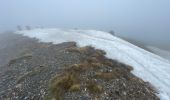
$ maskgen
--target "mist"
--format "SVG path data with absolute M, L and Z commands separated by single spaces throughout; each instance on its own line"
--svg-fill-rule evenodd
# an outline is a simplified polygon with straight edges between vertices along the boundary
M 169 44 L 170 42 L 170 0 L 112 0 L 0 0 L 0 32 L 11 30 L 16 30 L 16 25 L 24 26 L 28 25 L 34 28 L 36 27 L 55 28 L 72 28 L 89 29 L 93 29 L 105 31 L 114 30 L 116 33 L 116 35 L 130 38 L 138 40 L 149 45 L 154 45 L 158 46 L 158 45 L 163 47 L 170 48 Z

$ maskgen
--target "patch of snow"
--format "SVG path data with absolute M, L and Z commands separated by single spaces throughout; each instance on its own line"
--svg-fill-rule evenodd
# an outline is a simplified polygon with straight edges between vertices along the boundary
M 98 49 L 100 49 L 106 51 L 106 56 L 109 58 L 114 59 L 126 64 L 133 66 L 134 70 L 133 69 L 132 73 L 146 81 L 150 82 L 158 91 L 160 93 L 156 94 L 162 99 L 160 100 L 170 100 L 170 62 L 167 60 L 138 47 L 108 33 L 94 30 L 77 30 L 47 29 L 33 29 L 35 30 L 23 31 L 19 31 L 15 33 L 20 34 L 22 34 L 29 37 L 38 39 L 42 42 L 52 42 L 55 44 L 66 42 L 75 41 L 80 47 L 90 45 Z

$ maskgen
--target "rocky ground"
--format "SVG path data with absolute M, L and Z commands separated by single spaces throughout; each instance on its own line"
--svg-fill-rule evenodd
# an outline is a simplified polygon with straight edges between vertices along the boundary
M 2 37 L 0 37 L 0 64 L 1 62 L 0 71 L 0 100 L 92 100 L 155 100 L 159 100 L 154 89 L 149 83 L 142 80 L 138 78 L 131 73 L 131 70 L 133 70 L 133 66 L 125 65 L 114 60 L 109 59 L 105 57 L 105 52 L 91 47 L 83 47 L 81 48 L 77 47 L 75 42 L 71 42 L 63 43 L 55 45 L 51 43 L 40 43 L 35 39 L 31 39 L 18 35 L 10 34 L 6 34 Z

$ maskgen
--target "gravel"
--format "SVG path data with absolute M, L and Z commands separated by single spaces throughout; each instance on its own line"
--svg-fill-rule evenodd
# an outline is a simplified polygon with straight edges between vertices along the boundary
M 80 62 L 85 61 L 90 57 L 97 51 L 93 47 L 89 51 L 85 53 L 75 52 L 68 51 L 69 48 L 77 48 L 75 42 L 68 42 L 55 45 L 51 43 L 43 43 L 39 42 L 35 39 L 31 39 L 20 35 L 10 34 L 4 34 L 4 40 L 1 36 L 0 41 L 0 45 L 3 45 L 0 49 L 0 64 L 1 62 L 0 71 L 0 100 L 42 100 L 46 98 L 50 95 L 49 90 L 49 86 L 51 79 L 58 75 L 62 74 L 68 67 L 72 65 L 82 63 Z M 109 59 L 105 58 L 105 60 L 112 62 L 115 66 L 104 65 L 102 68 L 92 69 L 88 69 L 81 73 L 80 72 L 80 77 L 84 80 L 93 80 L 98 84 L 102 86 L 103 90 L 102 92 L 98 94 L 94 93 L 90 93 L 86 87 L 84 81 L 81 81 L 81 90 L 76 92 L 67 91 L 64 93 L 63 100 L 90 100 L 90 99 L 94 100 L 98 99 L 99 100 L 160 100 L 156 95 L 155 96 L 156 92 L 152 86 L 147 82 L 145 82 L 135 76 L 126 68 L 127 66 L 116 61 Z M 98 78 L 93 78 L 97 72 L 110 72 L 115 69 L 113 68 L 117 68 L 124 72 L 117 78 L 107 80 Z M 129 80 L 129 78 L 133 80 Z

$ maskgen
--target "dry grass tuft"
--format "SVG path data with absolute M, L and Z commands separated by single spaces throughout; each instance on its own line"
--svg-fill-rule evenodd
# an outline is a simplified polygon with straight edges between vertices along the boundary
M 96 73 L 95 77 L 97 78 L 109 80 L 114 78 L 114 76 L 112 72 L 107 72 L 103 73 L 105 72 L 101 73 L 103 72 L 99 72 L 97 73 Z
M 121 69 L 117 68 L 113 68 L 111 72 L 97 72 L 94 77 L 96 78 L 108 80 L 113 79 L 117 79 L 123 77 L 128 80 L 132 79 L 131 78 L 130 75 L 129 77 L 127 73 L 130 73 L 128 71 Z
M 79 64 L 75 64 L 71 66 L 68 70 L 69 72 L 69 70 L 73 72 L 79 72 L 77 73 L 85 71 L 88 67 L 88 64 L 86 63 L 81 63 Z
M 69 90 L 69 91 L 73 92 L 76 91 L 80 91 L 80 84 L 75 84 L 71 86 Z
M 75 72 L 78 73 L 82 72 L 93 69 L 98 68 L 100 68 L 104 66 L 103 64 L 98 61 L 94 62 L 95 61 L 85 61 L 78 64 L 75 64 L 68 68 L 67 71 L 75 73 Z
M 68 73 L 67 74 L 55 77 L 51 82 L 50 87 L 50 91 L 53 97 L 57 99 L 57 100 L 61 100 L 64 93 L 65 92 L 70 91 L 68 90 L 72 91 L 77 90 L 79 89 L 78 85 L 77 85 L 79 81 L 78 80 L 76 76 L 72 74 Z
M 102 86 L 98 85 L 96 82 L 92 81 L 88 81 L 87 84 L 87 89 L 92 93 L 101 93 L 103 89 L 102 90 Z
M 93 55 L 93 56 L 98 57 L 102 57 L 100 56 L 104 57 L 105 54 L 106 56 L 106 52 L 102 50 L 97 49 Z M 94 48 L 93 47 L 93 49 L 94 49 Z
M 133 70 L 133 67 L 128 65 L 125 65 L 126 68 L 129 72 Z
M 87 54 L 90 53 L 88 52 L 94 48 L 90 46 L 86 46 L 86 47 L 77 48 L 77 47 L 68 48 L 67 51 L 71 52 L 75 52 Z

